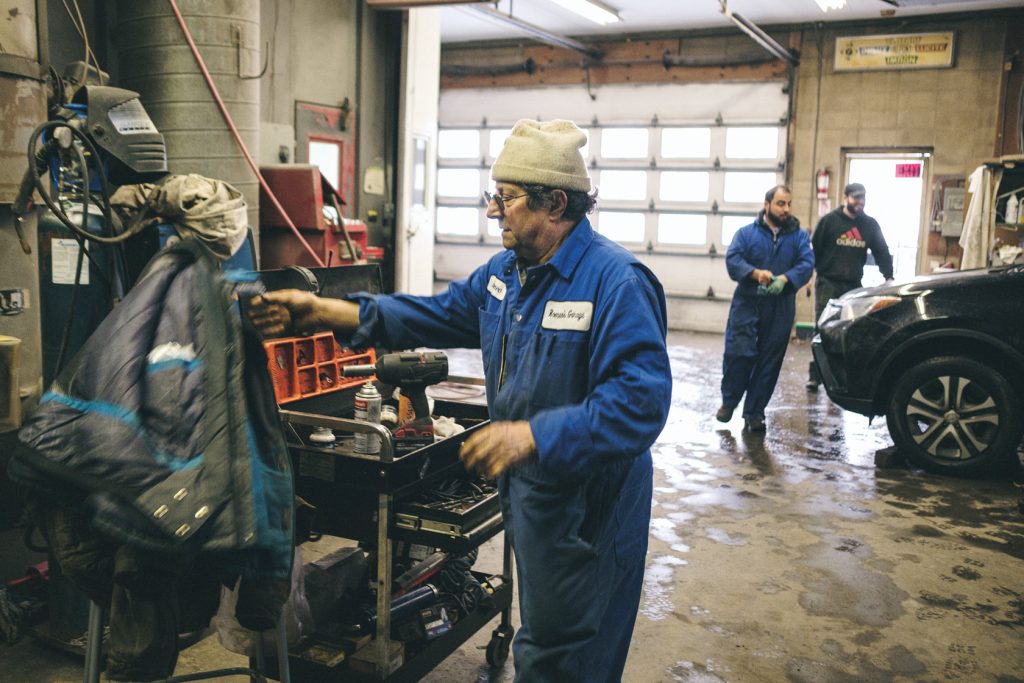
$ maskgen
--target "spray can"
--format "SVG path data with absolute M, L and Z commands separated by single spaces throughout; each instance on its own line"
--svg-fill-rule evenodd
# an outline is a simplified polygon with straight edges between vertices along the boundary
M 372 383 L 367 381 L 360 389 L 354 399 L 355 419 L 376 424 L 381 424 L 381 396 Z M 354 452 L 368 454 L 376 454 L 380 452 L 381 445 L 379 435 L 357 432 L 354 435 Z

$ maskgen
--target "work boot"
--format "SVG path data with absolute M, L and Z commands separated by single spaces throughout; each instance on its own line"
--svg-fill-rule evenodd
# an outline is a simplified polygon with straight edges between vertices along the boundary
M 716 420 L 723 423 L 731 421 L 731 419 L 735 408 L 728 407 L 723 405 L 720 406 L 715 415 Z
M 805 385 L 805 389 L 810 392 L 817 392 L 821 382 L 821 378 L 817 367 L 817 363 L 813 360 L 809 364 L 809 378 Z
M 763 418 L 754 416 L 755 417 L 746 418 L 744 429 L 749 433 L 762 433 L 766 431 L 766 426 Z

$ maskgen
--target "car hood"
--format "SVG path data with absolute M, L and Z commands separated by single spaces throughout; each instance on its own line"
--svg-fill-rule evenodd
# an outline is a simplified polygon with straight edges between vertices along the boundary
M 931 291 L 951 288 L 970 287 L 983 279 L 991 278 L 1022 271 L 1022 265 L 1004 266 L 926 275 L 888 284 L 872 287 L 865 287 L 853 290 L 840 297 L 844 300 L 856 298 L 885 295 L 900 296 L 914 295 L 924 291 Z

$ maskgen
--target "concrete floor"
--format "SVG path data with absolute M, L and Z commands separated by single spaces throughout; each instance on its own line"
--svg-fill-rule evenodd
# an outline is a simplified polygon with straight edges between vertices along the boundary
M 792 343 L 776 394 L 767 411 L 768 434 L 751 438 L 741 432 L 741 417 L 724 426 L 712 420 L 718 405 L 722 341 L 718 335 L 674 334 L 670 340 L 675 384 L 670 422 L 655 446 L 655 491 L 645 588 L 624 680 L 630 682 L 740 683 L 770 681 L 820 683 L 960 681 L 1024 682 L 1024 518 L 1017 510 L 1018 491 L 1006 476 L 985 480 L 960 480 L 932 475 L 905 467 L 875 468 L 874 452 L 891 444 L 884 422 L 842 412 L 823 394 L 807 394 L 803 387 L 810 348 L 804 341 Z M 0 683 L 68 683 L 81 680 L 81 664 L 26 639 L 14 646 L 0 646 Z M 483 663 L 490 628 L 484 629 L 423 680 L 433 683 L 512 681 L 512 663 L 494 672 Z M 225 652 L 213 638 L 183 652 L 178 673 L 239 664 L 243 659 Z M 496 572 L 501 566 L 498 539 L 487 544 L 477 565 Z

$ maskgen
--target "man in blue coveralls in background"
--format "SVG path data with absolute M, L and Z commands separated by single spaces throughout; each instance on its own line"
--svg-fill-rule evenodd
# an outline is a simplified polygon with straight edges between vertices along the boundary
M 499 221 L 504 250 L 442 294 L 433 297 L 356 295 L 343 302 L 293 290 L 272 292 L 253 300 L 251 318 L 267 334 L 329 327 L 349 336 L 354 347 L 376 342 L 393 349 L 422 346 L 482 348 L 491 422 L 466 440 L 459 453 L 466 467 L 498 481 L 504 524 L 516 557 L 522 623 L 513 645 L 517 681 L 552 683 L 614 681 L 621 679 L 641 594 L 652 496 L 652 463 L 649 448 L 665 424 L 670 403 L 671 377 L 665 342 L 666 316 L 664 293 L 655 276 L 624 249 L 594 231 L 586 217 L 596 203 L 581 150 L 587 138 L 571 121 L 518 121 L 491 170 L 495 194 L 485 193 L 488 217 Z
M 721 390 L 723 403 L 716 413 L 717 421 L 728 422 L 741 398 L 746 394 L 743 409 L 744 429 L 751 433 L 765 432 L 764 410 L 773 393 L 784 358 L 795 316 L 795 293 L 810 280 L 814 265 L 814 258 L 808 236 L 790 214 L 792 195 L 789 188 L 779 185 L 766 192 L 763 209 L 753 223 L 740 229 L 734 237 L 727 251 L 726 264 L 729 275 L 737 283 L 730 310 L 726 331 Z

